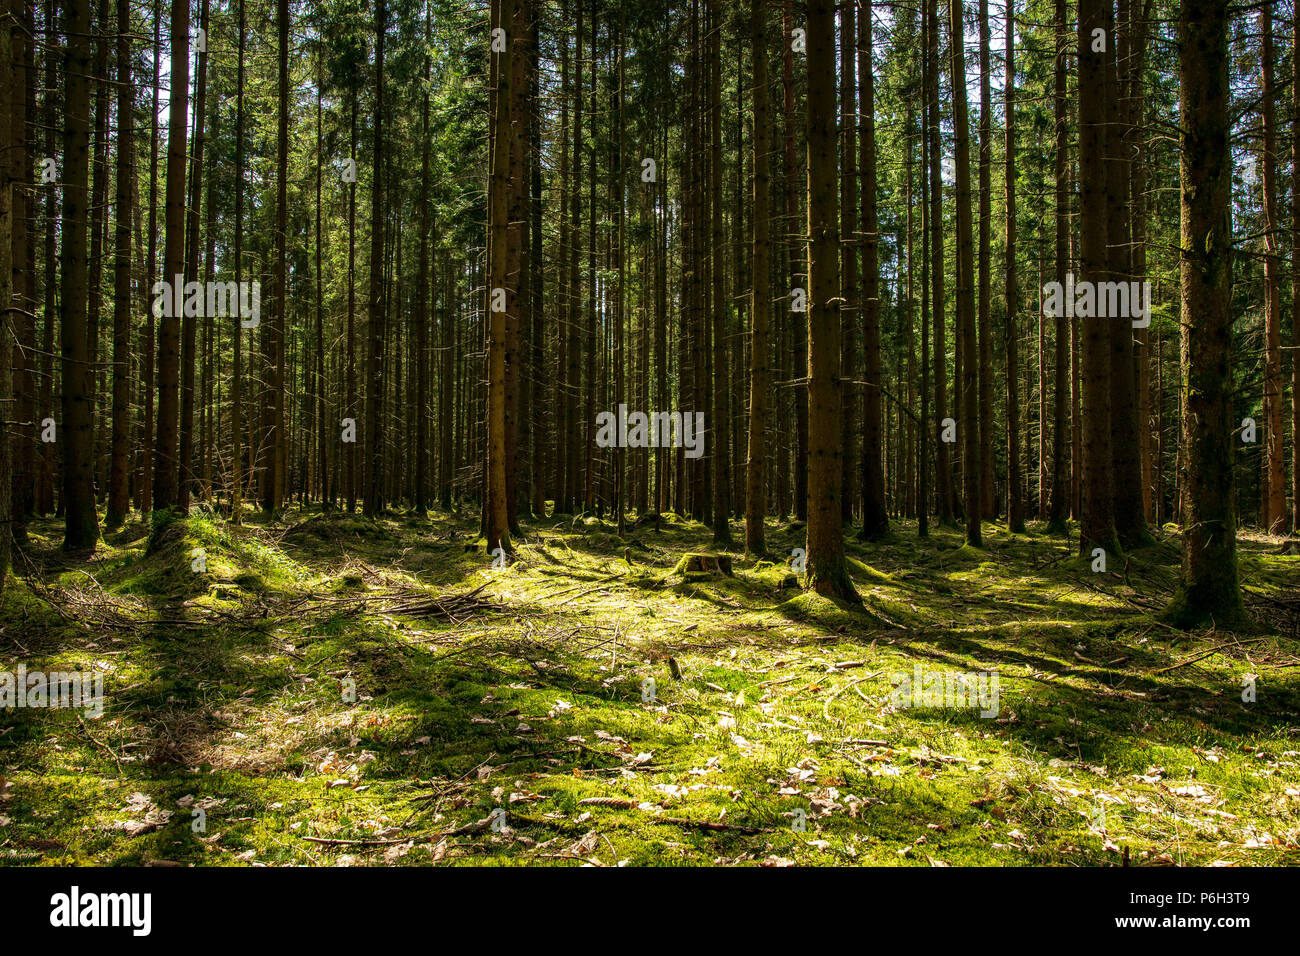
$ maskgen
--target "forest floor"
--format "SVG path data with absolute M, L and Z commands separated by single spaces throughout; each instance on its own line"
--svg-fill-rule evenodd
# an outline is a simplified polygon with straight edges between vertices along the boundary
M 70 709 L 0 709 L 0 863 L 199 865 L 553 864 L 1216 865 L 1300 864 L 1300 558 L 1278 554 L 1278 539 L 1241 536 L 1241 574 L 1254 631 L 1178 633 L 1156 619 L 1176 583 L 1179 539 L 1171 533 L 1102 574 L 1074 556 L 1078 540 L 986 524 L 987 550 L 964 549 L 956 529 L 936 529 L 923 541 L 903 522 L 883 544 L 847 543 L 864 610 L 842 606 L 791 586 L 786 558 L 804 542 L 799 527 L 769 525 L 773 563 L 734 557 L 734 575 L 674 573 L 684 552 L 710 548 L 706 527 L 669 518 L 616 535 L 610 522 L 556 517 L 524 523 L 515 564 L 495 570 L 482 547 L 476 514 L 366 518 L 289 510 L 280 521 L 235 527 L 203 514 L 161 530 L 151 555 L 141 523 L 110 533 L 91 560 L 65 559 L 56 522 L 38 522 L 0 612 L 0 670 L 104 671 L 103 716 Z M 894 689 L 903 676 L 996 672 L 997 706 L 912 706 Z

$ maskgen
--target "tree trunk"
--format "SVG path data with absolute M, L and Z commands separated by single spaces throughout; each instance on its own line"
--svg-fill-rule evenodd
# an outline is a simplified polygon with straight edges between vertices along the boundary
M 244 142 L 244 112 L 246 21 L 245 0 L 239 0 L 238 9 L 237 95 L 236 108 L 235 179 L 235 233 L 234 256 L 237 287 L 242 288 L 243 274 L 242 248 L 243 242 Z M 243 358 L 242 354 L 243 314 L 234 329 L 232 383 L 232 458 L 231 521 L 237 526 L 242 523 L 244 467 L 243 450 Z
M 429 92 L 431 59 L 426 52 L 424 68 L 425 91 L 421 103 L 421 158 L 419 233 L 419 256 L 415 314 L 417 379 L 416 396 L 416 454 L 413 505 L 416 512 L 421 516 L 427 511 L 427 459 L 429 455 L 426 412 L 428 381 L 428 336 L 430 280 L 429 236 L 430 178 Z M 426 18 L 426 42 L 428 42 L 429 24 Z
M 928 538 L 930 507 L 930 455 L 933 439 L 937 432 L 934 421 L 930 415 L 930 347 L 929 343 L 930 307 L 930 222 L 931 212 L 929 176 L 930 162 L 930 139 L 928 131 L 928 119 L 930 115 L 929 78 L 931 67 L 929 36 L 931 25 L 927 7 L 920 15 L 923 41 L 921 45 L 923 105 L 920 114 L 920 200 L 922 248 L 921 279 L 921 331 L 919 352 L 921 360 L 920 412 L 921 423 L 918 432 L 919 479 L 918 484 L 918 538 Z
M 1266 444 L 1264 463 L 1264 492 L 1262 498 L 1262 525 L 1269 534 L 1283 534 L 1288 526 L 1284 474 L 1283 387 L 1281 349 L 1281 315 L 1279 238 L 1280 234 L 1277 203 L 1277 169 L 1274 73 L 1274 43 L 1272 23 L 1272 0 L 1268 0 L 1260 8 L 1262 154 L 1259 158 L 1263 184 L 1264 237 L 1265 346 L 1263 391 L 1264 399 L 1264 432 Z
M 19 310 L 9 318 L 17 349 L 12 355 L 12 373 L 8 393 L 13 396 L 9 475 L 0 475 L 10 490 L 10 530 L 13 540 L 23 545 L 27 540 L 27 522 L 34 509 L 36 418 L 34 363 L 36 354 L 35 309 L 35 232 L 27 220 L 35 218 L 35 194 L 32 184 L 32 159 L 27 128 L 29 121 L 36 130 L 35 99 L 36 78 L 33 54 L 33 12 L 30 0 L 11 0 L 11 54 L 13 81 L 10 103 L 8 156 L 10 160 L 11 293 Z M 0 583 L 4 573 L 0 566 Z
M 995 424 L 994 420 L 991 321 L 991 225 L 992 107 L 990 68 L 988 0 L 978 0 L 980 95 L 978 186 L 979 223 L 978 230 L 978 247 L 979 273 L 977 295 L 978 323 L 978 401 L 980 461 L 979 484 L 982 515 L 991 519 L 997 516 L 997 504 L 994 489 L 994 466 L 993 455 Z
M 1111 381 L 1110 402 L 1115 530 L 1122 546 L 1141 547 L 1153 542 L 1145 524 L 1140 454 L 1137 387 L 1132 314 L 1134 302 L 1126 312 L 1103 320 L 1111 325 Z M 1130 157 L 1125 148 L 1126 128 L 1126 90 L 1120 79 L 1126 75 L 1132 44 L 1132 36 L 1117 31 L 1113 5 L 1107 0 L 1106 14 L 1110 44 L 1105 78 L 1108 119 L 1106 126 L 1106 168 L 1108 203 L 1107 268 L 1111 281 L 1129 284 L 1132 268 L 1129 174 Z
M 841 480 L 841 515 L 846 526 L 851 522 L 854 501 L 855 461 L 855 397 L 857 323 L 853 320 L 859 315 L 857 249 L 860 239 L 857 194 L 857 152 L 856 147 L 858 119 L 856 61 L 856 0 L 840 0 L 840 137 L 840 253 L 841 377 L 843 470 Z
M 10 150 L 18 137 L 14 134 L 15 118 L 14 99 L 22 95 L 22 81 L 15 76 L 14 51 L 20 28 L 18 18 L 10 7 L 11 0 L 0 3 L 0 150 Z M 0 304 L 6 327 L 10 321 L 9 305 L 12 301 L 14 272 L 13 255 L 15 173 L 12 163 L 4 162 L 0 164 Z M 11 443 L 6 436 L 0 436 L 0 596 L 3 596 L 11 563 L 12 475 Z M 12 399 L 13 383 L 11 366 L 12 340 L 7 328 L 0 328 L 0 397 L 7 402 Z
M 766 553 L 764 526 L 766 504 L 764 474 L 766 463 L 765 431 L 767 426 L 770 348 L 768 341 L 771 297 L 769 285 L 770 253 L 769 204 L 770 182 L 768 168 L 770 144 L 769 123 L 768 67 L 764 0 L 750 0 L 750 28 L 754 86 L 752 244 L 753 265 L 751 299 L 750 397 L 746 478 L 746 553 L 759 558 Z
M 808 104 L 806 133 L 808 146 L 808 247 L 810 284 L 808 300 L 808 402 L 809 406 L 808 511 L 806 554 L 807 585 L 818 593 L 854 602 L 860 601 L 848 574 L 842 538 L 840 504 L 842 469 L 839 284 L 837 272 L 839 238 L 836 193 L 835 52 L 834 9 L 830 0 L 809 0 L 807 15 Z
M 1292 532 L 1300 536 L 1300 264 L 1297 260 L 1297 252 L 1300 248 L 1300 162 L 1300 136 L 1293 136 L 1292 151 L 1292 247 L 1293 253 L 1292 278 Z M 1292 91 L 1293 117 L 1300 120 L 1300 4 L 1293 4 Z
M 860 167 L 862 180 L 862 320 L 864 356 L 863 415 L 863 439 L 861 473 L 863 511 L 860 538 L 871 541 L 882 540 L 889 530 L 882 465 L 882 383 L 879 259 L 880 240 L 876 198 L 877 178 L 874 71 L 872 61 L 874 12 L 872 0 L 863 0 L 856 41 L 861 99 Z
M 90 152 L 90 77 L 91 73 L 89 0 L 69 0 L 64 10 L 65 35 L 67 39 L 64 106 L 65 126 L 61 172 L 63 182 L 61 323 L 62 418 L 60 440 L 63 462 L 64 551 L 81 551 L 95 548 L 99 533 L 94 494 L 93 421 L 93 378 L 88 337 L 88 187 Z M 3 268 L 8 286 L 11 268 Z
M 185 283 L 202 279 L 198 270 L 200 210 L 204 172 L 206 102 L 207 98 L 207 53 L 205 44 L 197 56 L 196 93 L 194 108 L 194 134 L 191 153 L 189 195 L 185 216 L 186 227 Z M 182 514 L 187 513 L 196 478 L 194 443 L 196 348 L 197 318 L 187 309 L 181 323 L 182 332 L 178 507 Z M 203 0 L 200 7 L 200 30 L 207 34 L 209 5 L 207 0 Z M 280 78 L 281 99 L 287 96 L 287 75 L 282 71 Z M 284 180 L 287 155 L 280 152 L 280 180 Z
M 1108 208 L 1106 132 L 1108 49 L 1112 41 L 1107 32 L 1107 0 L 1080 0 L 1078 34 L 1080 207 L 1081 219 L 1081 281 L 1091 283 L 1093 288 L 1108 280 Z M 1083 385 L 1080 555 L 1087 556 L 1099 546 L 1117 557 L 1120 553 L 1115 530 L 1111 446 L 1111 318 L 1081 317 L 1081 360 Z
M 1054 75 L 1055 147 L 1054 151 L 1055 217 L 1054 278 L 1060 287 L 1064 287 L 1069 266 L 1069 185 L 1068 178 L 1069 122 L 1066 77 L 1068 46 L 1066 0 L 1055 0 L 1056 41 Z M 1066 312 L 1062 308 L 1055 317 L 1054 344 L 1055 348 L 1050 512 L 1048 516 L 1048 533 L 1059 534 L 1066 530 L 1069 511 L 1069 487 L 1067 483 L 1066 437 L 1070 424 L 1067 406 L 1071 381 L 1069 365 L 1069 333 Z
M 1014 0 L 1005 0 L 1005 143 L 1006 165 L 1005 180 L 1006 202 L 1005 239 L 1005 293 L 1007 314 L 1005 329 L 1007 436 L 1007 525 L 1012 533 L 1024 533 L 1024 493 L 1021 466 L 1020 407 L 1018 389 L 1018 340 L 1016 326 L 1019 294 L 1016 271 L 1016 215 L 1014 109 L 1015 77 L 1014 42 L 1015 36 Z M 1046 385 L 1040 380 L 1040 393 Z M 1040 431 L 1047 423 L 1040 421 Z
M 384 55 L 387 24 L 387 0 L 378 0 L 375 15 L 376 47 L 375 76 L 376 99 L 373 150 L 373 174 L 369 284 L 365 442 L 370 471 L 364 498 L 364 515 L 376 518 L 384 509 L 384 483 L 386 476 L 384 449 L 384 421 L 385 378 L 383 363 L 386 335 L 386 309 L 384 275 L 384 238 L 383 179 L 385 174 L 384 107 L 385 82 Z
M 510 117 L 511 72 L 508 55 L 493 51 L 495 109 L 489 192 L 489 216 L 490 274 L 487 291 L 489 326 L 487 369 L 487 432 L 486 497 L 484 503 L 484 529 L 488 549 L 510 550 L 505 456 L 506 448 L 506 301 L 510 156 L 512 135 Z M 492 23 L 495 31 L 513 23 L 518 0 L 495 0 Z
M 1183 380 L 1183 543 L 1180 587 L 1165 616 L 1183 627 L 1211 620 L 1216 626 L 1231 626 L 1244 620 L 1236 560 L 1231 365 L 1230 361 L 1232 257 L 1230 219 L 1232 162 L 1230 154 L 1228 24 L 1228 0 L 1182 0 L 1178 28 L 1180 56 L 1181 312 Z
M 708 85 L 710 140 L 710 208 L 712 275 L 711 281 L 713 378 L 712 383 L 712 427 L 708 431 L 712 444 L 710 449 L 713 541 L 718 546 L 729 547 L 732 541 L 729 522 L 731 505 L 730 486 L 730 378 L 728 365 L 727 322 L 729 307 L 723 284 L 725 241 L 722 204 L 721 43 L 722 21 L 719 0 L 707 0 L 709 15 L 709 76 Z M 619 275 L 622 275 L 620 251 Z
M 942 205 L 939 80 L 939 33 L 938 0 L 928 0 L 927 6 L 929 71 L 927 100 L 929 116 L 925 125 L 928 138 L 930 171 L 929 200 L 932 280 L 931 289 L 934 330 L 933 355 L 934 395 L 935 399 L 934 420 L 926 424 L 934 432 L 940 432 L 948 415 L 947 400 L 946 319 L 945 313 L 943 224 Z M 954 517 L 954 497 L 952 485 L 952 460 L 949 443 L 941 440 L 936 445 L 936 487 L 940 525 L 951 525 Z
M 797 234 L 798 222 L 796 171 L 795 91 L 793 75 L 793 19 L 790 0 L 783 0 L 783 127 L 785 135 L 783 158 L 783 173 L 786 244 L 791 288 L 806 288 L 806 274 L 798 266 L 803 245 Z M 808 399 L 806 385 L 794 386 L 792 403 L 795 411 L 794 502 L 795 518 L 800 521 L 807 521 L 808 441 Z M 803 375 L 807 368 L 807 311 L 789 313 L 795 375 Z
M 963 451 L 963 491 L 966 525 L 966 544 L 982 548 L 980 473 L 981 446 L 978 416 L 978 367 L 975 304 L 973 242 L 971 216 L 969 128 L 967 109 L 967 82 L 964 44 L 962 0 L 950 0 L 950 38 L 955 137 L 956 191 L 956 235 L 957 281 L 956 314 L 962 361 L 960 412 L 958 422 Z
M 111 529 L 119 527 L 124 520 L 129 507 L 128 469 L 130 424 L 129 385 L 131 301 L 131 224 L 134 218 L 131 185 L 134 178 L 134 87 L 131 72 L 130 45 L 130 10 L 128 0 L 117 0 L 118 144 L 115 208 L 115 251 L 112 404 L 112 428 L 110 484 L 105 525 Z

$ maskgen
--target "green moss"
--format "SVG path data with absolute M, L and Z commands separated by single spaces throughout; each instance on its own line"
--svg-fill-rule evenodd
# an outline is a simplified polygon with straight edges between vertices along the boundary
M 0 624 L 23 644 L 0 643 L 0 667 L 108 668 L 105 713 L 97 720 L 65 710 L 0 710 L 0 765 L 9 784 L 0 812 L 8 820 L 0 863 L 132 865 L 156 859 L 198 864 L 573 864 L 568 850 L 608 865 L 755 864 L 777 857 L 806 865 L 1109 865 L 1124 846 L 1137 866 L 1166 853 L 1189 865 L 1300 863 L 1288 839 L 1297 689 L 1288 639 L 1262 629 L 1238 647 L 1226 629 L 1173 633 L 1142 608 L 1167 602 L 1176 588 L 1177 550 L 1164 546 L 1131 553 L 1122 574 L 1094 575 L 1062 539 L 986 526 L 986 550 L 963 549 L 959 530 L 936 528 L 925 542 L 904 522 L 882 543 L 847 542 L 846 568 L 866 607 L 780 590 L 789 566 L 763 561 L 705 581 L 681 582 L 670 574 L 681 553 L 708 547 L 710 528 L 665 514 L 662 531 L 634 544 L 566 520 L 525 527 L 520 561 L 495 575 L 462 545 L 477 536 L 476 517 L 435 512 L 369 521 L 337 515 L 287 513 L 294 525 L 233 527 L 204 514 L 164 526 L 148 556 L 141 525 L 114 535 L 93 565 L 62 570 L 48 592 L 18 579 L 4 592 Z M 925 672 L 997 672 L 1000 713 L 988 720 L 965 708 L 895 708 L 890 691 L 919 665 Z M 1247 538 L 1241 545 L 1250 602 L 1275 602 L 1294 588 L 1297 560 Z M 483 586 L 488 603 L 436 614 L 434 599 Z M 773 555 L 803 546 L 801 528 L 768 526 Z M 509 829 L 442 835 L 485 819 L 500 806 Z M 54 523 L 35 521 L 33 541 L 58 541 Z M 90 622 L 111 608 L 129 623 L 106 629 Z M 207 552 L 207 576 L 189 570 L 193 548 Z M 207 832 L 193 832 L 194 805 L 205 805 Z M 1243 680 L 1255 676 L 1257 700 L 1242 701 Z

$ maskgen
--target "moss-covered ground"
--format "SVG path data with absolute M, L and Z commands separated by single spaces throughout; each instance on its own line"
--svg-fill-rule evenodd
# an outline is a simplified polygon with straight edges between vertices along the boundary
M 1300 557 L 1280 554 L 1276 538 L 1241 536 L 1241 574 L 1254 629 L 1178 632 L 1157 620 L 1177 578 L 1179 541 L 1174 529 L 1101 574 L 1074 556 L 1078 540 L 985 526 L 986 550 L 965 549 L 955 528 L 917 540 L 914 524 L 898 523 L 884 544 L 848 543 L 852 576 L 866 603 L 858 610 L 799 591 L 789 557 L 804 542 L 798 526 L 769 525 L 769 562 L 732 552 L 734 576 L 674 572 L 683 553 L 711 550 L 708 528 L 669 517 L 618 536 L 611 522 L 565 516 L 525 521 L 513 563 L 497 569 L 478 538 L 477 514 L 385 517 L 290 512 L 271 524 L 250 517 L 242 528 L 202 514 L 153 532 L 137 522 L 109 535 L 91 558 L 62 556 L 58 524 L 37 522 L 0 612 L 0 670 L 97 671 L 105 675 L 103 715 L 72 709 L 0 709 L 0 864 L 294 865 L 471 864 L 634 865 L 1270 865 L 1300 861 Z M 899 699 L 900 675 L 997 674 L 997 708 Z

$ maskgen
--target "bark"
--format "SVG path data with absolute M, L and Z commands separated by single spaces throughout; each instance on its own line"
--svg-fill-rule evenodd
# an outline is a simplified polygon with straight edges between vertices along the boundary
M 368 517 L 378 516 L 384 509 L 384 482 L 386 475 L 384 452 L 384 418 L 385 381 L 383 360 L 386 338 L 386 306 L 384 276 L 384 239 L 385 235 L 384 198 L 385 149 L 384 134 L 385 83 L 384 57 L 387 22 L 387 0 L 378 0 L 375 15 L 376 47 L 375 74 L 376 101 L 373 149 L 373 178 L 371 217 L 371 236 L 367 349 L 366 355 L 367 373 L 365 437 L 367 461 L 371 467 L 364 497 L 364 514 Z
M 1007 435 L 1007 524 L 1012 533 L 1024 532 L 1024 493 L 1021 469 L 1020 404 L 1018 389 L 1018 341 L 1016 327 L 1019 294 L 1016 271 L 1016 178 L 1014 120 L 1015 113 L 1014 0 L 1007 0 L 1005 8 L 1005 71 L 1005 148 L 1006 162 L 1005 187 L 1006 201 L 1005 235 L 1006 259 L 1005 278 L 1006 320 L 1005 331 Z M 1040 421 L 1040 430 L 1047 424 Z M 1040 391 L 1046 385 L 1040 381 Z
M 842 463 L 839 282 L 837 273 L 839 237 L 836 194 L 835 93 L 835 43 L 833 5 L 829 0 L 809 0 L 807 18 L 808 105 L 806 114 L 808 153 L 808 250 L 810 283 L 808 302 L 808 394 L 809 418 L 808 479 L 808 515 L 806 549 L 807 585 L 820 594 L 855 602 L 860 600 L 848 575 L 841 532 Z
M 131 224 L 134 218 L 131 187 L 134 177 L 134 87 L 131 72 L 130 47 L 130 8 L 128 0 L 117 0 L 118 144 L 115 208 L 115 250 L 112 403 L 112 434 L 109 496 L 105 524 L 109 529 L 121 526 L 129 507 L 128 475 L 130 420 L 129 388 L 132 248 L 131 243 Z
M 1183 544 L 1180 588 L 1165 615 L 1173 623 L 1186 626 L 1210 621 L 1216 626 L 1231 626 L 1244 620 L 1236 560 L 1230 346 L 1232 259 L 1230 220 L 1231 173 L 1229 108 L 1228 7 L 1226 0 L 1182 0 L 1179 20 L 1181 241 L 1180 267 L 1183 386 Z
M 495 109 L 489 192 L 490 275 L 487 289 L 489 333 L 487 367 L 487 457 L 486 496 L 484 504 L 485 534 L 488 549 L 510 550 L 508 521 L 506 470 L 504 459 L 506 447 L 506 314 L 499 307 L 498 290 L 505 290 L 507 282 L 508 210 L 511 139 L 510 100 L 512 78 L 506 57 L 501 53 L 492 53 L 495 84 Z M 518 0 L 496 0 L 492 23 L 495 29 L 511 23 Z
M 746 553 L 759 558 L 766 553 L 764 526 L 766 507 L 764 474 L 767 454 L 765 431 L 767 427 L 770 353 L 769 336 L 771 296 L 769 284 L 770 252 L 769 203 L 770 199 L 769 154 L 770 149 L 767 41 L 764 0 L 750 0 L 750 24 L 754 93 L 752 227 L 753 276 L 751 298 L 750 394 L 746 478 Z
M 1115 529 L 1122 546 L 1141 547 L 1153 542 L 1145 523 L 1139 437 L 1139 412 L 1132 317 L 1128 314 L 1103 320 L 1111 324 L 1111 439 Z M 1116 30 L 1114 10 L 1107 0 L 1108 35 L 1112 38 L 1105 78 L 1107 94 L 1106 167 L 1108 201 L 1108 269 L 1110 280 L 1127 284 L 1131 280 L 1132 266 L 1130 204 L 1130 157 L 1125 148 L 1126 128 L 1126 93 L 1120 78 L 1126 78 L 1132 43 L 1130 34 Z
M 1261 524 L 1269 534 L 1282 534 L 1288 528 L 1284 475 L 1283 386 L 1281 353 L 1280 240 L 1277 198 L 1277 154 L 1274 76 L 1274 41 L 1272 23 L 1272 4 L 1270 0 L 1262 5 L 1259 16 L 1261 40 L 1261 91 L 1262 153 L 1258 161 L 1262 172 L 1264 227 L 1265 352 L 1263 389 L 1265 450 Z
M 956 244 L 957 266 L 956 317 L 962 361 L 960 413 L 958 417 L 959 436 L 963 449 L 964 502 L 966 526 L 966 543 L 974 547 L 982 547 L 980 474 L 981 446 L 978 417 L 978 369 L 974 277 L 974 255 L 971 216 L 969 126 L 967 108 L 967 83 L 963 33 L 963 0 L 950 0 L 950 37 L 955 136 L 956 186 Z
M 7 327 L 11 320 L 10 306 L 14 289 L 14 197 L 17 178 L 12 163 L 4 162 L 0 164 L 0 314 L 4 319 L 4 326 L 0 326 L 0 399 L 12 400 L 13 381 L 11 368 L 12 340 Z M 21 95 L 21 82 L 15 75 L 15 48 L 21 26 L 9 0 L 0 4 L 0 150 L 11 149 L 16 138 L 13 128 L 15 124 L 14 98 Z M 12 475 L 11 441 L 4 439 L 0 441 L 0 596 L 3 595 L 11 563 Z
M 1055 215 L 1054 280 L 1063 287 L 1069 270 L 1069 184 L 1068 177 L 1069 123 L 1066 76 L 1068 53 L 1066 0 L 1056 0 L 1055 13 L 1057 44 L 1055 52 L 1054 77 L 1055 147 L 1054 151 Z M 1071 379 L 1068 361 L 1069 329 L 1065 311 L 1061 310 L 1055 318 L 1054 343 L 1055 347 L 1050 512 L 1048 516 L 1048 533 L 1059 534 L 1066 530 L 1069 511 L 1066 448 L 1066 434 L 1070 426 L 1067 407 Z
M 197 56 L 196 91 L 194 110 L 194 134 L 191 146 L 189 197 L 185 214 L 186 228 L 185 281 L 201 281 L 198 264 L 199 260 L 200 212 L 204 173 L 204 157 L 206 142 L 205 122 L 207 110 L 207 58 L 206 43 Z M 186 311 L 182 319 L 181 390 L 178 507 L 182 514 L 187 513 L 196 478 L 194 443 L 196 350 L 197 318 Z M 207 32 L 209 18 L 209 3 L 203 0 L 200 7 L 200 30 Z M 287 95 L 286 77 L 283 70 L 280 77 L 281 98 Z M 287 165 L 286 154 L 281 151 L 280 169 Z
M 977 295 L 978 321 L 978 403 L 980 460 L 979 485 L 982 515 L 991 519 L 997 516 L 997 504 L 994 492 L 994 467 L 993 454 L 995 425 L 993 407 L 993 379 L 991 323 L 991 228 L 992 106 L 990 68 L 988 0 L 978 0 L 980 95 L 978 186 L 979 221 L 978 230 L 978 247 L 979 273 Z
M 926 125 L 929 153 L 929 218 L 931 249 L 931 287 L 934 333 L 932 370 L 934 378 L 934 420 L 928 425 L 937 436 L 948 413 L 945 296 L 944 281 L 940 130 L 939 71 L 939 33 L 938 0 L 928 0 L 927 6 L 929 71 L 927 100 L 929 115 Z M 952 479 L 952 457 L 949 443 L 938 440 L 936 450 L 936 487 L 940 525 L 949 525 L 953 522 L 955 507 Z
M 242 247 L 243 243 L 244 137 L 244 108 L 245 74 L 244 59 L 246 39 L 246 0 L 239 0 L 238 13 L 236 127 L 235 166 L 235 238 L 234 251 L 236 283 L 243 283 Z M 231 520 L 236 525 L 242 524 L 244 467 L 243 450 L 243 385 L 242 324 L 237 324 L 233 330 L 232 407 L 232 461 Z
M 863 417 L 863 440 L 861 474 L 863 510 L 860 537 L 865 540 L 880 541 L 889 531 L 882 460 L 882 383 L 879 258 L 880 241 L 876 198 L 877 182 L 874 73 L 871 53 L 873 46 L 873 0 L 864 0 L 857 35 L 858 72 L 861 89 L 861 108 L 860 167 L 862 179 L 862 321 L 864 354 Z
M 1108 237 L 1109 195 L 1106 170 L 1107 75 L 1110 43 L 1106 13 L 1107 0 L 1080 0 L 1078 34 L 1079 116 L 1079 164 L 1081 231 L 1081 281 L 1097 284 L 1108 280 Z M 1080 554 L 1087 557 L 1099 546 L 1117 557 L 1121 552 L 1115 531 L 1111 442 L 1111 319 L 1081 316 L 1082 444 Z
M 0 476 L 10 487 L 11 537 L 21 545 L 27 542 L 27 522 L 34 509 L 36 420 L 34 361 L 36 355 L 35 308 L 35 231 L 29 227 L 29 216 L 34 220 L 35 194 L 32 185 L 32 161 L 27 128 L 29 120 L 36 129 L 35 100 L 35 71 L 32 50 L 33 11 L 29 0 L 12 0 L 10 13 L 12 80 L 8 153 L 10 164 L 11 295 L 19 311 L 9 315 L 9 325 L 13 329 L 11 390 L 13 395 L 9 476 Z
M 728 304 L 722 281 L 725 245 L 722 199 L 721 53 L 720 40 L 723 24 L 718 0 L 708 0 L 710 31 L 709 49 L 710 183 L 712 281 L 710 285 L 712 296 L 712 427 L 708 431 L 710 442 L 713 541 L 724 548 L 732 542 L 729 522 L 731 505 L 729 464 L 731 439 L 730 414 L 730 378 L 728 364 L 727 329 Z M 622 284 L 619 288 L 620 306 L 617 311 L 621 318 Z M 619 276 L 623 274 L 620 261 Z
M 94 495 L 93 422 L 93 378 L 88 337 L 88 186 L 90 155 L 90 77 L 91 73 L 89 0 L 69 0 L 63 11 L 67 47 L 64 94 L 65 126 L 60 175 L 63 181 L 61 324 L 62 418 L 57 436 L 63 456 L 63 503 L 65 522 L 64 551 L 81 551 L 95 548 L 99 533 Z M 0 270 L 8 277 L 12 270 L 5 268 Z
M 857 156 L 856 149 L 858 118 L 856 64 L 856 0 L 840 0 L 840 196 L 841 374 L 845 384 L 841 392 L 843 461 L 841 511 L 845 525 L 851 522 L 854 499 L 856 439 L 854 398 L 856 373 L 856 314 L 861 308 L 858 296 L 857 248 L 860 240 L 857 195 Z
M 1300 535 L 1300 264 L 1296 250 L 1300 250 L 1300 135 L 1293 135 L 1292 150 L 1292 222 L 1291 226 L 1293 255 L 1292 276 L 1292 532 Z M 1300 4 L 1293 4 L 1292 47 L 1292 114 L 1296 121 L 1300 121 Z

